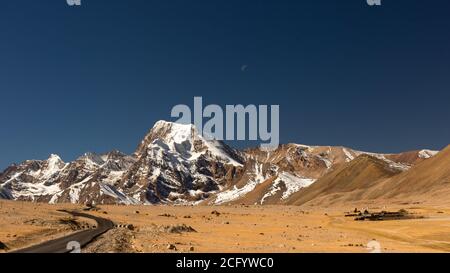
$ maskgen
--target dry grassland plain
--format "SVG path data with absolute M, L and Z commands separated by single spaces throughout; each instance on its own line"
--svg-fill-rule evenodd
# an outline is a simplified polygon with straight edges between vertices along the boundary
M 220 206 L 119 206 L 99 205 L 97 209 L 88 213 L 112 220 L 117 226 L 88 245 L 82 252 L 134 252 L 153 253 L 157 252 L 246 253 L 301 253 L 305 252 L 322 253 L 367 253 L 371 251 L 366 245 L 371 241 L 378 241 L 381 252 L 450 252 L 450 209 L 409 205 L 400 205 L 386 208 L 390 210 L 405 209 L 423 218 L 406 220 L 372 221 L 356 221 L 351 217 L 345 217 L 345 212 L 353 211 L 354 207 L 331 208 L 307 208 L 295 206 L 244 206 L 238 205 Z M 82 210 L 83 206 L 62 204 L 56 205 L 10 201 L 0 201 L 0 241 L 4 247 L 0 252 L 5 252 L 29 246 L 87 228 L 92 228 L 95 224 L 90 219 L 76 218 L 57 210 Z M 370 210 L 380 210 L 380 207 L 372 206 Z

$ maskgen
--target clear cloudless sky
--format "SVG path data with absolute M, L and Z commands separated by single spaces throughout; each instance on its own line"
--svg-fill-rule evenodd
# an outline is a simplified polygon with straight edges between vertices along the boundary
M 396 152 L 425 148 L 440 149 L 450 144 L 450 0 L 382 0 L 381 7 L 369 7 L 364 0 L 311 0 L 307 1 L 263 0 L 82 0 L 81 7 L 69 7 L 64 0 L 3 0 L 0 9 L 0 169 L 27 159 L 44 159 L 55 152 L 67 161 L 72 160 L 86 152 L 104 152 L 115 149 L 131 154 L 145 134 L 158 119 L 170 120 L 170 109 L 177 104 L 193 104 L 193 96 L 203 96 L 204 104 L 280 104 L 280 141 L 317 145 L 342 145 L 373 152 Z M 256 143 L 232 143 L 238 147 L 245 147 Z

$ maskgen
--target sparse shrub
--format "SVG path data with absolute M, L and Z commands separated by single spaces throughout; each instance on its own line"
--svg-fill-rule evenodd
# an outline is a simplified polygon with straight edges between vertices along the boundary
M 64 225 L 68 225 L 72 228 L 70 229 L 79 229 L 80 227 L 80 223 L 73 218 L 71 217 L 67 218 L 63 218 L 59 219 L 59 223 Z
M 210 213 L 213 215 L 220 216 L 220 213 L 217 211 L 215 210 Z
M 161 214 L 157 216 L 166 217 L 176 217 L 167 213 L 163 213 L 165 214 Z

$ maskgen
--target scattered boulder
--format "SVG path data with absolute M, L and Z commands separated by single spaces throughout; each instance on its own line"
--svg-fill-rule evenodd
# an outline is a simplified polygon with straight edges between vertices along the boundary
M 168 233 L 175 233 L 192 232 L 198 232 L 190 226 L 184 225 L 186 224 L 182 224 L 180 225 L 175 225 L 163 226 L 159 229 L 162 231 Z
M 83 208 L 83 211 L 98 211 L 100 210 L 96 205 L 95 203 L 87 203 L 85 208 Z
M 168 244 L 167 247 L 168 250 L 177 250 L 176 246 L 173 244 Z

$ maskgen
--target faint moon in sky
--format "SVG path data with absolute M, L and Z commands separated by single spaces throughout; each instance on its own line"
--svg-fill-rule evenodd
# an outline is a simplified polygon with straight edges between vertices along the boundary
M 247 70 L 248 66 L 249 65 L 242 65 L 241 68 L 242 73 L 243 72 Z

